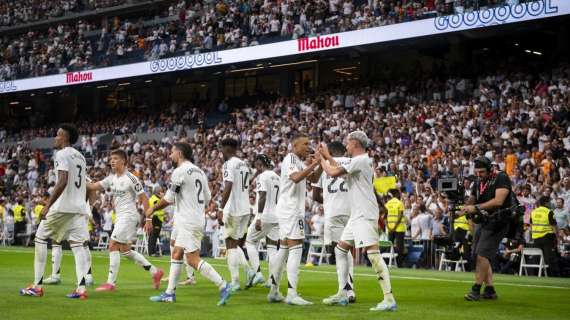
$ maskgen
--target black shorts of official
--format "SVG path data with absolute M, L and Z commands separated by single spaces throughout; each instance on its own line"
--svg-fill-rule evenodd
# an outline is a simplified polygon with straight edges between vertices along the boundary
M 507 233 L 509 226 L 509 222 L 492 222 L 494 223 L 479 224 L 475 226 L 475 232 L 473 242 L 473 257 L 481 256 L 487 258 L 490 262 L 495 256 L 498 251 L 499 245 Z

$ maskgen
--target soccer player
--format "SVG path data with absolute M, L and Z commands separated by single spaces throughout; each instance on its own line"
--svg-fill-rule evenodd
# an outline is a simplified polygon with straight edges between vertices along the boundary
M 321 146 L 321 166 L 328 176 L 334 177 L 340 177 L 344 175 L 348 186 L 351 212 L 350 218 L 342 234 L 340 241 L 335 249 L 335 253 L 339 287 L 338 293 L 322 301 L 329 305 L 337 304 L 344 305 L 348 304 L 348 297 L 344 289 L 347 285 L 349 272 L 348 265 L 348 253 L 353 247 L 364 248 L 375 272 L 376 272 L 384 295 L 384 300 L 369 310 L 372 311 L 396 311 L 396 303 L 392 293 L 389 271 L 380 253 L 378 244 L 379 240 L 378 228 L 379 208 L 372 182 L 374 177 L 373 162 L 366 152 L 369 141 L 365 133 L 361 131 L 354 131 L 348 135 L 347 150 L 351 158 L 350 163 L 338 166 L 325 144 Z
M 61 283 L 61 265 L 63 254 L 62 247 L 61 243 L 56 242 L 52 240 L 52 273 L 50 277 L 43 281 L 44 284 L 49 285 L 57 285 Z M 92 286 L 93 284 L 92 268 L 91 267 L 92 263 L 92 259 L 91 254 L 89 247 L 89 240 L 84 242 L 84 246 L 86 262 L 85 266 L 87 268 L 85 276 L 85 283 L 87 287 Z M 92 216 L 91 207 L 88 200 L 86 201 L 84 207 L 84 211 L 86 223 L 89 224 L 92 220 Z M 90 238 L 89 230 L 86 227 L 84 236 L 87 240 Z M 88 198 L 97 193 L 87 190 Z
M 150 208 L 146 211 L 147 223 L 144 228 L 148 230 L 153 226 L 149 223 L 154 211 L 163 209 L 171 204 L 175 203 L 174 224 L 177 232 L 171 258 L 168 286 L 165 292 L 158 296 L 154 296 L 149 299 L 155 302 L 176 302 L 176 297 L 175 293 L 177 281 L 183 265 L 182 258 L 186 257 L 187 263 L 216 285 L 220 291 L 220 299 L 217 305 L 225 305 L 231 294 L 231 287 L 216 271 L 209 263 L 201 259 L 199 254 L 205 226 L 205 207 L 211 201 L 211 196 L 206 175 L 202 170 L 188 160 L 192 158 L 192 150 L 190 144 L 179 142 L 172 147 L 170 158 L 178 166 L 172 173 L 170 186 L 165 196 L 157 205 Z
M 275 208 L 279 195 L 280 184 L 279 177 L 272 169 L 272 164 L 270 158 L 263 154 L 256 156 L 254 163 L 255 168 L 260 173 L 256 179 L 256 190 L 257 214 L 253 223 L 249 226 L 246 238 L 246 246 L 251 268 L 255 274 L 253 277 L 249 277 L 250 281 L 247 285 L 248 288 L 265 282 L 260 269 L 259 255 L 258 248 L 260 240 L 266 237 L 267 251 L 270 269 L 275 260 L 275 256 L 279 239 L 279 227 L 277 218 L 275 214 Z
M 218 214 L 218 218 L 224 226 L 223 238 L 225 239 L 227 252 L 227 261 L 231 276 L 231 283 L 232 291 L 236 291 L 240 289 L 239 269 L 240 265 L 244 267 L 248 277 L 246 283 L 251 282 L 251 277 L 255 275 L 255 271 L 251 270 L 239 243 L 246 233 L 251 213 L 249 198 L 250 170 L 247 164 L 236 156 L 238 148 L 238 141 L 234 139 L 228 138 L 221 141 L 221 151 L 225 162 L 223 166 L 223 179 L 224 185 L 222 194 L 221 207 L 224 211 Z
M 45 293 L 42 287 L 47 255 L 47 239 L 51 238 L 53 241 L 60 242 L 64 240 L 68 240 L 75 259 L 77 282 L 77 289 L 66 297 L 77 299 L 87 299 L 87 293 L 85 285 L 86 264 L 87 260 L 83 244 L 87 239 L 85 238 L 87 226 L 85 217 L 86 181 L 86 166 L 85 159 L 81 153 L 71 146 L 77 142 L 78 132 L 75 126 L 68 124 L 62 124 L 58 130 L 55 139 L 55 148 L 59 151 L 55 152 L 54 167 L 57 172 L 56 185 L 45 206 L 42 210 L 40 216 L 45 218 L 39 225 L 35 238 L 34 283 L 26 288 L 19 291 L 21 295 L 40 297 Z
M 324 227 L 324 245 L 334 248 L 339 243 L 343 231 L 348 222 L 350 215 L 350 200 L 348 194 L 348 187 L 345 180 L 341 177 L 329 177 L 326 173 L 322 173 L 319 180 L 313 190 L 313 198 L 318 202 L 323 203 L 325 220 Z M 345 157 L 346 149 L 342 143 L 338 142 L 332 142 L 328 144 L 328 149 L 336 163 L 344 167 L 350 163 L 350 158 Z M 348 252 L 348 279 L 345 289 L 350 303 L 355 301 L 356 297 L 354 292 L 353 275 L 353 258 L 350 250 Z
M 271 270 L 271 288 L 268 298 L 268 302 L 280 302 L 284 300 L 279 290 L 280 277 L 286 262 L 288 282 L 288 289 L 285 303 L 295 305 L 309 305 L 313 302 L 306 301 L 298 295 L 297 291 L 299 267 L 302 256 L 302 245 L 305 237 L 304 228 L 306 189 L 306 179 L 315 183 L 320 175 L 319 169 L 315 171 L 319 164 L 319 160 L 315 154 L 315 159 L 311 159 L 310 165 L 306 166 L 303 161 L 308 155 L 310 151 L 309 140 L 306 136 L 297 136 L 292 141 L 292 152 L 285 156 L 281 164 L 280 193 L 276 209 L 276 214 L 278 218 L 280 238 L 280 246 Z
M 111 168 L 113 173 L 99 182 L 89 183 L 88 188 L 90 190 L 102 191 L 110 189 L 113 196 L 113 204 L 117 215 L 117 219 L 111 237 L 109 245 L 109 250 L 110 264 L 107 282 L 98 287 L 95 291 L 114 291 L 116 288 L 116 282 L 119 270 L 121 255 L 127 258 L 151 273 L 153 282 L 154 288 L 158 290 L 163 272 L 150 263 L 144 256 L 137 252 L 132 250 L 130 242 L 136 235 L 137 229 L 140 219 L 140 215 L 136 206 L 137 200 L 141 203 L 146 211 L 148 208 L 148 198 L 144 192 L 143 187 L 138 178 L 127 170 L 127 155 L 125 151 L 119 149 L 111 151 Z

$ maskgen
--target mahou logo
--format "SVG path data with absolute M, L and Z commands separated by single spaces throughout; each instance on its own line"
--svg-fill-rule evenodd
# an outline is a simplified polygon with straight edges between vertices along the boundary
M 339 35 L 335 36 L 327 36 L 319 37 L 321 36 L 310 38 L 304 38 L 298 39 L 298 51 L 301 52 L 305 51 L 322 49 L 336 47 L 340 45 Z
M 92 72 L 72 72 L 66 74 L 66 83 L 71 83 L 84 82 L 93 80 Z

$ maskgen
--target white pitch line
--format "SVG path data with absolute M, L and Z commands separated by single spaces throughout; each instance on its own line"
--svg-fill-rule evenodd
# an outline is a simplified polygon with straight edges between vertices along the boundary
M 391 278 L 407 280 L 418 280 L 440 282 L 463 283 L 471 283 L 474 281 L 468 280 L 445 279 L 441 278 L 427 277 L 405 276 L 391 275 Z M 524 284 L 508 282 L 495 282 L 495 284 L 500 285 L 518 287 L 543 288 L 548 289 L 555 289 L 570 290 L 570 287 L 543 285 Z M 315 270 L 300 269 L 300 271 L 310 273 L 331 274 L 336 275 L 336 272 L 331 271 Z M 0 249 L 0 252 L 5 252 L 26 253 L 30 254 L 35 252 L 30 250 L 10 250 Z M 376 278 L 376 274 L 362 273 L 356 273 L 353 275 L 360 277 L 371 277 Z M 154 262 L 169 263 L 169 260 L 151 259 L 147 258 L 147 260 Z M 209 263 L 213 266 L 218 267 L 227 267 L 227 264 Z M 93 255 L 94 258 L 104 259 L 108 259 L 108 256 Z M 72 253 L 64 253 L 64 255 L 72 256 Z

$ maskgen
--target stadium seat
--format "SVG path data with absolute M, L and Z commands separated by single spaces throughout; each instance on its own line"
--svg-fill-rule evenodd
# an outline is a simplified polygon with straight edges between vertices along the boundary
M 392 242 L 390 241 L 379 241 L 379 246 L 381 250 L 384 249 L 388 248 L 390 250 L 387 252 L 382 252 L 381 254 L 382 258 L 387 259 L 388 259 L 388 267 L 392 268 L 393 267 L 398 267 L 397 261 L 398 253 L 395 253 L 394 246 Z
M 549 266 L 545 263 L 543 253 L 540 248 L 524 248 L 521 256 L 521 260 L 519 272 L 519 276 L 522 276 L 523 270 L 526 276 L 528 276 L 527 268 L 538 268 L 538 277 L 542 277 L 542 273 L 544 270 L 544 276 L 548 278 L 547 269 Z M 527 261 L 528 257 L 539 257 L 539 264 L 528 263 Z
M 316 257 L 318 260 L 318 265 L 321 265 L 324 259 L 326 258 L 328 263 L 330 256 L 330 254 L 326 252 L 326 248 L 322 239 L 321 239 L 315 238 L 317 239 L 311 239 L 309 242 L 309 248 L 307 252 L 306 262 L 311 262 L 313 257 Z
M 137 239 L 133 247 L 134 250 L 144 255 L 148 255 L 148 240 L 147 236 L 145 232 L 144 231 L 143 233 L 141 228 L 137 233 Z
M 2 227 L 0 234 L 0 242 L 2 246 L 9 246 L 13 243 L 14 239 L 13 228 L 13 224 L 4 224 Z
M 455 263 L 454 269 L 452 269 L 456 272 L 465 272 L 465 265 L 467 262 L 467 260 L 465 260 L 461 257 L 457 260 L 453 260 L 446 258 L 445 252 L 442 252 L 440 258 L 438 271 L 445 271 L 450 270 L 451 265 Z
M 102 231 L 103 232 L 100 232 L 98 244 L 93 248 L 96 250 L 107 250 L 108 248 L 110 235 L 106 232 Z

